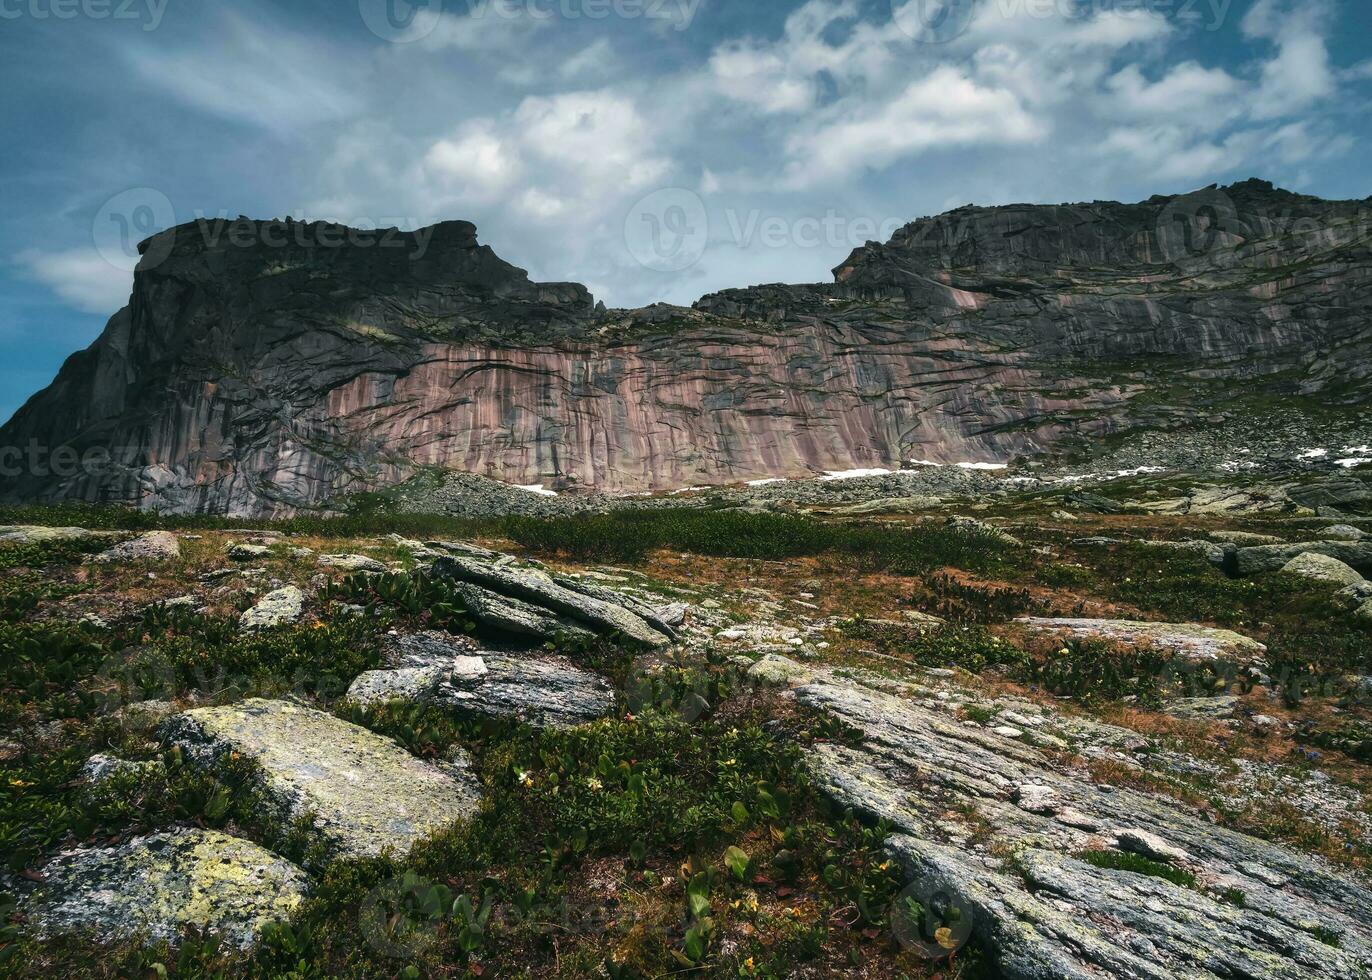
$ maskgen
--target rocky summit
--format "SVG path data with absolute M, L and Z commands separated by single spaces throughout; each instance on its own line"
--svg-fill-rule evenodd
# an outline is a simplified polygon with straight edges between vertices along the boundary
M 1094 450 L 1091 439 L 1140 440 L 1152 433 L 1193 433 L 1231 463 L 1245 423 L 1274 403 L 1356 413 L 1372 378 L 1372 257 L 1365 231 L 1366 202 L 1320 200 L 1252 181 L 1135 203 L 967 207 L 907 224 L 888 241 L 858 247 L 826 285 L 764 285 L 707 295 L 689 308 L 604 309 L 577 283 L 537 283 L 480 243 L 473 225 L 457 220 L 409 232 L 242 218 L 181 224 L 144 241 L 129 305 L 0 431 L 0 446 L 22 455 L 36 446 L 43 464 L 7 467 L 0 500 L 122 502 L 169 512 L 284 516 L 435 471 L 477 475 L 546 494 L 575 489 L 627 493 L 883 470 L 927 462 L 992 466 Z

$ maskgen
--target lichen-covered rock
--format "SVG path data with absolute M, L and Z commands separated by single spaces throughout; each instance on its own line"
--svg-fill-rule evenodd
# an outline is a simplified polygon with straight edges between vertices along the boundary
M 93 561 L 103 563 L 114 563 L 140 561 L 167 561 L 180 557 L 180 545 L 176 536 L 168 531 L 152 531 L 113 546 L 95 557 Z
M 357 678 L 349 690 L 349 697 L 365 704 L 397 699 L 431 704 L 460 717 L 479 717 L 516 720 L 538 727 L 562 727 L 591 721 L 611 713 L 615 703 L 614 691 L 603 678 L 578 668 L 563 658 L 516 656 L 483 651 L 473 654 L 455 645 L 446 647 L 430 633 L 425 644 L 407 659 L 411 666 L 365 673 Z
M 769 653 L 751 665 L 747 670 L 748 676 L 759 683 L 774 686 L 784 686 L 801 683 L 807 683 L 815 677 L 812 670 L 791 659 L 775 653 Z
M 272 553 L 269 546 L 245 543 L 232 543 L 226 550 L 226 554 L 231 560 L 245 562 L 258 560 L 267 557 Z
M 944 498 L 928 495 L 921 495 L 912 497 L 894 498 L 883 498 L 834 508 L 833 513 L 847 515 L 914 514 L 939 507 L 945 502 Z
M 1356 569 L 1372 567 L 1372 542 L 1331 541 L 1327 540 L 1291 544 L 1248 547 L 1238 549 L 1235 558 L 1235 571 L 1241 575 L 1252 575 L 1264 572 L 1279 570 L 1293 559 L 1304 553 L 1319 554 L 1334 558 Z
M 94 531 L 78 527 L 54 527 L 19 525 L 17 526 L 0 526 L 0 543 L 24 545 L 64 541 L 72 541 L 113 536 L 119 532 Z
M 861 735 L 859 744 L 817 743 L 809 760 L 817 785 L 839 805 L 891 823 L 898 834 L 887 843 L 917 894 L 948 893 L 993 960 L 996 975 L 1013 980 L 1099 980 L 1104 977 L 1276 980 L 1356 980 L 1372 966 L 1372 892 L 1360 876 L 1335 870 L 1321 859 L 1217 826 L 1178 801 L 1123 788 L 1097 786 L 1086 772 L 1017 740 L 1005 739 L 958 718 L 950 704 L 968 696 L 958 689 L 933 691 L 886 681 L 880 691 L 862 679 L 823 672 L 792 695 L 811 709 L 825 711 Z M 1080 853 L 1119 845 L 1182 865 L 1196 877 L 1194 889 L 1135 872 L 1099 868 L 1079 858 Z M 992 828 L 995 847 L 976 843 L 977 828 Z M 1242 903 L 1225 899 L 1241 892 Z
M 279 809 L 283 822 L 311 816 L 314 829 L 332 850 L 347 856 L 372 856 L 387 850 L 403 855 L 420 837 L 474 813 L 479 798 L 477 787 L 412 756 L 393 741 L 322 712 L 281 701 L 251 699 L 234 705 L 194 709 L 172 718 L 164 725 L 164 737 L 181 748 L 187 757 L 209 767 L 232 751 L 256 761 L 262 769 L 265 793 Z
M 475 584 L 491 591 L 535 605 L 556 614 L 576 620 L 603 634 L 621 636 L 627 641 L 648 647 L 661 647 L 670 644 L 670 637 L 652 626 L 641 616 L 622 605 L 596 598 L 560 585 L 546 574 L 535 569 L 517 568 L 472 558 L 454 556 L 438 559 L 433 566 L 434 574 Z
M 1212 564 L 1218 567 L 1225 564 L 1226 556 L 1235 549 L 1235 545 L 1228 545 L 1209 541 L 1193 540 L 1174 541 L 1170 540 L 1149 540 L 1142 543 L 1146 546 L 1164 550 L 1168 550 L 1196 554 L 1204 558 Z
M 948 519 L 948 526 L 953 529 L 964 533 L 978 535 L 1005 545 L 1015 547 L 1022 546 L 1024 542 L 1000 528 L 978 519 L 964 516 L 955 516 Z
M 1343 562 L 1327 555 L 1307 552 L 1297 556 L 1281 568 L 1282 573 L 1320 582 L 1331 583 L 1340 587 L 1348 587 L 1365 581 L 1363 575 Z
M 1319 532 L 1319 537 L 1323 540 L 1356 541 L 1362 541 L 1369 537 L 1369 534 L 1354 526 L 1347 524 L 1338 524 L 1326 528 Z
M 593 640 L 596 635 L 593 631 L 567 617 L 562 616 L 529 602 L 503 595 L 473 583 L 456 582 L 453 591 L 462 601 L 467 613 L 483 633 L 507 634 L 518 637 L 526 637 L 540 641 L 569 640 Z
M 350 573 L 381 573 L 387 571 L 387 566 L 378 560 L 367 556 L 357 555 L 323 555 L 318 558 L 318 564 L 322 567 L 331 568 Z
M 240 628 L 245 631 L 254 631 L 280 627 L 298 622 L 303 612 L 304 593 L 296 586 L 287 586 L 267 594 L 241 617 Z
M 1266 654 L 1266 646 L 1234 631 L 1196 625 L 1116 620 L 1069 618 L 1038 618 L 1030 617 L 1015 620 L 1035 632 L 1101 639 L 1132 646 L 1150 646 L 1188 660 L 1223 660 L 1247 665 L 1259 660 Z
M 44 938 L 73 933 L 88 933 L 105 942 L 137 938 L 175 944 L 188 926 L 221 936 L 229 948 L 251 948 L 266 924 L 287 920 L 308 891 L 308 879 L 298 867 L 255 844 L 211 830 L 179 829 L 135 839 L 113 848 L 68 851 L 58 855 L 41 870 L 42 880 L 24 899 L 25 928 Z

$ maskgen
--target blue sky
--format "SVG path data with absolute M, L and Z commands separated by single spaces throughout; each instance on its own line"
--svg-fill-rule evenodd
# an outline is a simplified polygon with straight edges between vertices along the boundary
M 0 0 L 0 122 L 8 139 L 0 161 L 0 418 L 49 381 L 65 356 L 91 342 L 129 293 L 132 241 L 164 224 L 223 214 L 415 227 L 452 217 L 475 221 L 483 241 L 539 279 L 583 281 L 612 307 L 690 301 L 713 289 L 766 281 L 819 282 L 853 248 L 914 218 L 959 205 L 1140 198 L 1253 176 L 1324 197 L 1366 198 L 1372 80 L 1372 4 L 1354 0 L 449 0 L 413 7 L 405 0 Z

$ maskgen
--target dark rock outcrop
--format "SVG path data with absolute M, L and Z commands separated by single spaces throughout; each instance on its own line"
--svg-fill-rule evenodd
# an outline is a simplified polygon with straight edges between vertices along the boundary
M 1372 249 L 1365 234 L 1367 202 L 1329 202 L 1252 182 L 1138 203 L 964 208 L 906 225 L 887 244 L 868 243 L 837 268 L 834 284 L 727 290 L 685 308 L 605 312 L 578 284 L 538 284 L 478 243 L 473 225 L 453 221 L 408 233 L 275 221 L 202 222 L 173 228 L 145 242 L 130 304 L 0 431 L 0 449 L 39 448 L 44 464 L 7 466 L 0 499 L 120 501 L 175 511 L 274 515 L 319 505 L 344 493 L 389 486 L 431 466 L 477 473 L 514 484 L 638 491 L 933 460 L 997 462 L 1070 445 L 1078 437 L 1193 424 L 1273 394 L 1357 405 L 1367 397 L 1372 370 Z

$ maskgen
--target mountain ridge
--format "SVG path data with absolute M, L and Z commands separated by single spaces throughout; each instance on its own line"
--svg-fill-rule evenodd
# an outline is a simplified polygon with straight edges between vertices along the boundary
M 1372 382 L 1372 257 L 1366 201 L 1326 201 L 1252 180 L 1144 202 L 966 207 L 909 222 L 884 243 L 866 243 L 835 269 L 834 283 L 757 286 L 711 292 L 688 308 L 660 304 L 636 310 L 607 310 L 579 283 L 538 283 L 481 243 L 471 222 L 449 221 L 411 232 L 248 218 L 187 223 L 145 240 L 129 304 L 0 430 L 0 447 L 65 447 L 83 463 L 63 475 L 29 469 L 0 477 L 0 500 L 120 502 L 175 511 L 271 516 L 322 506 L 343 494 L 388 487 L 427 467 L 466 470 L 510 483 L 630 493 L 895 465 L 911 460 L 1005 462 L 1124 432 L 1176 425 L 1253 393 L 1361 404 Z

